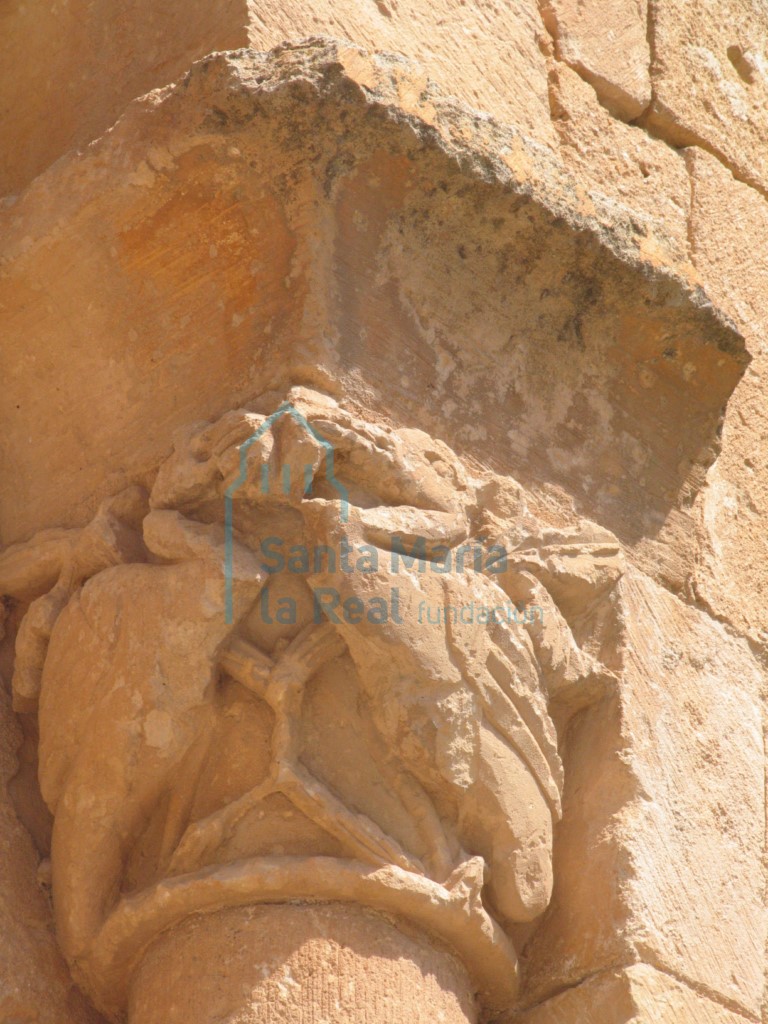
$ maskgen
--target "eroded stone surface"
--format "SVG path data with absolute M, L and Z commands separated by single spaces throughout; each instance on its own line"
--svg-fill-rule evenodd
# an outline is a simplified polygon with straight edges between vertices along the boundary
M 40 856 L 17 817 L 7 786 L 18 769 L 17 751 L 21 738 L 17 724 L 13 719 L 9 696 L 3 685 L 0 689 L 0 864 L 0 935 L 0 1017 L 5 1023 L 33 1021 L 37 1024 L 98 1024 L 99 1019 L 74 985 L 57 946 L 51 925 L 47 891 L 40 882 L 46 876 L 38 871 Z
M 536 1 L 464 3 L 448 0 L 426 5 L 415 0 L 338 0 L 323 4 L 279 0 L 198 0 L 180 5 L 156 5 L 145 0 L 124 11 L 120 4 L 93 0 L 73 0 L 52 9 L 40 0 L 12 1 L 0 13 L 0 89 L 4 132 L 0 136 L 0 195 L 20 192 L 39 173 L 73 147 L 83 147 L 105 132 L 134 97 L 174 81 L 195 60 L 211 52 L 246 46 L 265 51 L 284 42 L 322 35 L 342 39 L 373 49 L 398 52 L 429 65 L 431 78 L 463 103 L 521 127 L 530 137 L 549 143 L 554 138 L 548 114 L 546 67 L 538 39 L 544 34 Z M 23 64 L 13 59 L 33 37 L 36 43 Z M 427 76 L 423 73 L 414 95 L 426 88 Z
M 287 39 L 321 35 L 345 39 L 366 48 L 402 53 L 429 69 L 429 76 L 444 92 L 502 122 L 513 124 L 532 138 L 550 144 L 554 138 L 549 120 L 545 61 L 539 43 L 543 30 L 536 0 L 511 3 L 500 0 L 483 0 L 471 4 L 453 0 L 442 0 L 426 5 L 416 0 L 334 0 L 333 4 L 308 6 L 299 0 L 249 0 L 249 44 L 257 50 L 267 50 Z M 425 74 L 420 84 L 423 89 L 428 79 Z
M 765 830 L 760 818 L 765 798 L 762 758 L 762 670 L 745 641 L 729 638 L 724 628 L 631 571 L 623 577 L 616 595 L 623 611 L 619 697 L 573 722 L 566 743 L 567 784 L 575 787 L 572 801 L 565 795 L 566 810 L 555 858 L 556 888 L 548 915 L 526 951 L 529 1000 L 538 1002 L 564 985 L 575 984 L 595 970 L 640 959 L 669 972 L 752 1017 L 760 1013 L 767 918 L 763 893 L 762 856 Z
M 526 1024 L 758 1020 L 765 939 L 761 640 L 763 619 L 762 360 L 765 203 L 751 184 L 763 189 L 761 10 L 747 6 L 651 5 L 655 104 L 645 128 L 617 123 L 645 103 L 643 13 L 628 4 L 546 5 L 542 15 L 556 42 L 546 99 L 545 43 L 533 5 L 444 7 L 388 2 L 321 9 L 268 5 L 158 11 L 143 21 L 80 19 L 81 6 L 2 12 L 10 43 L 36 26 L 40 48 L 23 72 L 4 62 L 20 97 L 5 122 L 13 131 L 51 101 L 40 81 L 65 82 L 67 95 L 25 147 L 5 148 L 15 187 L 72 144 L 98 136 L 135 92 L 167 81 L 215 45 L 270 45 L 285 35 L 328 31 L 425 59 L 428 68 L 324 40 L 203 60 L 181 84 L 143 99 L 83 157 L 68 156 L 6 210 L 0 303 L 10 341 L 1 437 L 16 492 L 3 511 L 0 573 L 17 659 L 1 653 L 26 724 L 22 771 L 11 787 L 43 855 L 50 827 L 33 787 L 36 706 L 43 692 L 44 788 L 58 816 L 54 870 L 61 941 L 97 1002 L 120 1014 L 145 945 L 169 928 L 169 949 L 218 911 L 229 939 L 259 900 L 344 901 L 371 914 L 373 945 L 394 938 L 376 914 L 394 916 L 409 934 L 399 966 L 375 975 L 371 1013 L 398 985 L 409 1021 L 433 1010 L 471 1020 L 470 988 L 486 1009 L 515 1002 L 515 950 L 522 951 L 522 1018 Z M 350 532 L 379 546 L 392 527 L 451 541 L 480 529 L 515 552 L 515 568 L 501 582 L 480 571 L 434 579 L 406 572 L 402 598 L 417 624 L 342 622 L 307 634 L 253 611 L 227 627 L 220 491 L 242 438 L 297 382 L 325 392 L 325 416 L 356 483 Z M 51 943 L 45 902 L 32 895 L 35 855 L 13 815 L 3 817 L 12 913 L 0 1015 L 76 1024 L 88 1018 Z M 235 550 L 234 601 L 291 599 L 310 616 L 315 589 L 336 589 L 352 609 L 391 594 L 392 571 L 346 578 L 322 567 L 311 584 L 282 572 L 267 580 L 247 543 Z M 274 977 L 228 1003 L 235 1020 L 255 1012 L 321 1014 L 334 988 L 308 976 L 340 955 L 333 939 L 291 956 L 300 991 Z M 499 646 L 498 630 L 418 622 L 419 603 L 490 599 L 497 591 L 547 610 Z M 338 543 L 338 492 L 302 500 L 294 484 L 274 528 Z M 317 464 L 317 449 L 287 433 L 266 459 L 275 471 Z M 258 509 L 237 534 L 252 543 L 273 516 L 254 486 L 237 507 Z M 141 1013 L 157 1012 L 165 965 L 159 952 Z M 626 63 L 595 21 L 625 28 Z M 179 973 L 181 1016 L 204 1011 Z M 742 332 L 755 361 L 744 379 Z M 66 76 L 77 39 L 80 79 Z M 445 91 L 496 116 L 470 114 Z
M 543 0 L 542 11 L 544 22 L 553 37 L 557 58 L 576 70 L 594 89 L 600 100 L 611 113 L 625 120 L 635 119 L 646 109 L 651 99 L 650 63 L 651 57 L 648 42 L 647 5 L 639 0 L 614 0 L 608 5 L 580 0 Z
M 553 118 L 559 136 L 561 157 L 595 208 L 596 215 L 609 225 L 615 219 L 617 208 L 630 217 L 640 250 L 648 259 L 662 264 L 671 261 L 684 265 L 689 262 L 690 184 L 683 156 L 663 142 L 651 138 L 645 132 L 623 124 L 612 117 L 600 106 L 593 88 L 568 67 L 557 65 L 551 75 Z
M 650 24 L 653 58 L 651 69 L 654 100 L 647 116 L 647 125 L 677 145 L 699 145 L 715 153 L 739 178 L 766 193 L 768 189 L 768 152 L 765 141 L 768 131 L 768 58 L 764 47 L 768 32 L 768 11 L 764 4 L 750 0 L 723 0 L 717 3 L 690 3 L 685 0 L 655 0 L 650 6 Z
M 23 503 L 10 506 L 2 523 L 7 541 L 23 540 L 40 527 L 84 524 L 100 500 L 136 479 L 148 482 L 175 429 L 200 416 L 209 417 L 288 377 L 332 388 L 350 401 L 442 437 L 468 456 L 511 468 L 560 519 L 587 515 L 621 537 L 645 569 L 681 590 L 689 577 L 695 541 L 687 509 L 717 451 L 717 421 L 745 363 L 742 342 L 706 300 L 684 255 L 673 216 L 643 228 L 630 205 L 594 198 L 561 163 L 528 146 L 520 135 L 475 118 L 433 93 L 414 93 L 412 71 L 397 58 L 369 57 L 354 48 L 319 43 L 263 55 L 218 56 L 196 67 L 187 83 L 141 102 L 88 156 L 61 163 L 6 213 L 9 238 L 0 289 L 20 356 L 7 373 L 8 413 L 2 443 Z M 78 466 L 64 488 L 56 470 L 42 476 L 34 467 L 61 459 Z M 40 366 L 55 383 L 53 403 L 32 386 Z M 50 190 L 70 196 L 66 212 L 49 207 Z M 89 460 L 78 460 L 81 438 L 73 423 L 89 437 Z
M 468 980 L 462 966 L 446 951 L 438 950 L 422 938 L 398 929 L 391 921 L 349 905 L 263 907 L 224 911 L 190 918 L 177 929 L 160 937 L 147 953 L 132 989 L 129 1024 L 187 1024 L 195 1019 L 229 1024 L 294 1024 L 298 1019 L 307 1024 L 387 1024 L 400 1019 L 413 1024 L 474 1024 L 477 1018 Z M 200 973 L 200 964 L 217 964 L 222 948 L 230 951 L 223 969 Z
M 736 390 L 723 421 L 723 452 L 709 474 L 701 500 L 702 561 L 696 578 L 697 592 L 718 615 L 722 615 L 737 628 L 764 642 L 768 625 L 765 596 L 768 588 L 765 518 L 768 511 L 768 474 L 762 453 L 768 440 L 768 421 L 765 396 L 766 334 L 768 327 L 768 267 L 764 258 L 764 240 L 768 235 L 768 201 L 737 180 L 713 156 L 692 148 L 686 152 L 693 184 L 692 257 L 699 273 L 743 331 L 754 361 Z
M 56 821 L 53 851 L 59 937 L 78 977 L 100 1007 L 119 1017 L 147 942 L 194 914 L 266 901 L 345 900 L 400 916 L 452 948 L 466 964 L 484 1007 L 498 1011 L 514 999 L 515 954 L 498 925 L 514 936 L 546 910 L 552 885 L 552 828 L 567 809 L 554 846 L 555 898 L 525 949 L 524 1004 L 543 1000 L 601 967 L 642 958 L 754 1014 L 760 1007 L 765 916 L 761 891 L 763 782 L 760 671 L 747 646 L 635 571 L 625 576 L 618 542 L 599 528 L 544 529 L 513 480 L 471 476 L 445 445 L 416 430 L 396 430 L 350 415 L 327 397 L 296 387 L 276 413 L 239 410 L 180 433 L 148 496 L 116 496 L 70 545 L 47 586 L 69 588 L 41 648 L 19 647 L 16 678 L 25 700 L 34 699 L 26 660 L 41 661 L 41 781 Z M 10 579 L 23 595 L 40 573 L 33 541 L 9 558 Z M 541 614 L 506 622 L 465 622 L 460 607 L 503 608 L 505 600 Z M 226 523 L 226 494 L 233 494 L 232 608 L 227 624 Z M 471 568 L 448 562 L 467 541 Z M 146 502 L 140 540 L 130 537 L 141 501 Z M 51 537 L 41 535 L 41 559 L 49 565 Z M 558 731 L 567 787 L 562 799 Z M 98 681 L 115 678 L 121 686 L 104 692 Z
M 23 627 L 47 595 L 34 600 L 19 630 L 14 683 L 24 706 L 40 697 L 40 780 L 55 821 L 52 855 L 58 937 L 77 977 L 101 1009 L 119 1017 L 146 944 L 190 914 L 253 903 L 308 899 L 345 900 L 401 916 L 455 950 L 468 968 L 484 1008 L 499 1011 L 516 997 L 517 959 L 503 929 L 534 920 L 545 910 L 552 890 L 552 833 L 561 815 L 562 772 L 556 729 L 616 682 L 601 660 L 605 629 L 603 607 L 624 570 L 619 545 L 610 534 L 588 523 L 561 531 L 548 529 L 526 510 L 523 490 L 489 472 L 474 480 L 447 446 L 417 430 L 397 430 L 349 415 L 327 396 L 295 387 L 276 410 L 230 412 L 213 424 L 192 425 L 177 437 L 175 452 L 160 468 L 149 497 L 137 489 L 113 498 L 74 540 L 46 584 L 57 598 L 34 647 Z M 13 553 L 9 582 L 23 595 L 40 573 L 35 541 Z M 42 535 L 41 556 L 48 565 L 50 536 Z
M 509 1019 L 523 1024 L 636 1024 L 678 1024 L 690 1021 L 699 1024 L 743 1024 L 753 1018 L 743 1016 L 674 978 L 643 964 L 637 964 L 618 971 L 607 971 L 591 977 L 578 986 L 548 1000 L 535 1009 Z

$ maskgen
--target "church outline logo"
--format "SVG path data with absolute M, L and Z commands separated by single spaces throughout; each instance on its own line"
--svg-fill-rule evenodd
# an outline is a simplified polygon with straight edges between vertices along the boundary
M 227 625 L 234 622 L 233 599 L 233 568 L 234 546 L 233 507 L 234 495 L 248 478 L 247 455 L 249 448 L 270 430 L 275 422 L 288 414 L 321 445 L 325 452 L 326 470 L 326 479 L 340 495 L 340 522 L 347 522 L 349 515 L 349 500 L 347 488 L 336 478 L 334 470 L 334 451 L 332 443 L 322 436 L 290 402 L 283 402 L 239 448 L 239 471 L 236 480 L 225 490 L 225 612 Z M 262 493 L 269 494 L 269 464 L 262 462 L 260 476 Z M 304 467 L 304 496 L 310 492 L 314 474 L 313 466 L 309 464 Z M 290 466 L 283 466 L 282 488 L 284 495 L 291 492 Z

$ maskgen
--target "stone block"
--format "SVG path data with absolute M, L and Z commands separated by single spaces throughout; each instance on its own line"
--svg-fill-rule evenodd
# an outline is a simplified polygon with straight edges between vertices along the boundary
M 647 7 L 636 0 L 613 0 L 609 5 L 595 0 L 548 0 L 542 6 L 543 18 L 554 40 L 556 57 L 575 70 L 591 85 L 603 105 L 614 115 L 628 121 L 638 117 L 651 101 L 650 56 L 647 34 Z
M 555 891 L 551 908 L 524 955 L 529 965 L 527 1002 L 537 1002 L 619 962 L 644 961 L 752 1017 L 759 1015 L 762 999 L 764 946 L 768 921 L 763 892 L 764 790 L 761 686 L 763 676 L 746 642 L 729 636 L 724 627 L 632 571 L 620 583 L 623 633 L 619 690 L 614 703 L 585 713 L 571 725 L 564 752 L 566 783 L 563 822 L 555 843 Z
M 550 999 L 528 1012 L 508 1019 L 515 1024 L 745 1024 L 750 1020 L 671 977 L 643 964 L 634 965 L 601 973 Z
M 768 32 L 768 7 L 750 0 L 721 0 L 715 4 L 706 0 L 653 0 L 650 6 L 650 30 L 652 53 L 651 75 L 654 99 L 647 116 L 646 125 L 676 146 L 697 144 L 715 154 L 742 180 L 765 192 L 768 188 L 768 67 L 764 47 Z
M 768 536 L 764 527 L 768 508 L 768 468 L 761 454 L 768 442 L 768 413 L 765 400 L 765 379 L 768 368 L 768 267 L 765 257 L 765 240 L 768 236 L 768 202 L 753 189 L 734 179 L 726 167 L 706 152 L 694 147 L 686 151 L 692 182 L 691 257 L 706 289 L 731 317 L 743 333 L 754 359 L 724 412 L 721 454 L 708 475 L 708 483 L 700 498 L 702 549 L 696 575 L 697 593 L 715 612 L 762 643 L 768 636 L 766 597 L 768 590 Z

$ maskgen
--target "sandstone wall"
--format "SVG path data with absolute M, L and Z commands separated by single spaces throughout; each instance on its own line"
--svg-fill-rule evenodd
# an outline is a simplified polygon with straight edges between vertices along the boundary
M 131 418 L 147 377 L 199 378 L 202 396 L 234 378 L 238 354 L 248 347 L 248 295 L 256 282 L 278 315 L 292 256 L 291 225 L 265 200 L 259 214 L 276 262 L 240 278 L 247 235 L 228 205 L 201 199 L 194 162 L 166 143 L 186 115 L 165 87 L 182 79 L 193 62 L 214 51 L 248 47 L 261 51 L 310 36 L 330 36 L 416 60 L 396 102 L 442 129 L 427 82 L 482 115 L 486 153 L 502 150 L 520 188 L 552 187 L 592 230 L 624 245 L 621 258 L 646 281 L 655 269 L 698 289 L 744 339 L 752 361 L 737 384 L 737 368 L 691 357 L 689 375 L 702 382 L 696 410 L 716 417 L 729 391 L 714 462 L 669 429 L 658 449 L 675 455 L 681 480 L 700 472 L 678 504 L 644 506 L 642 538 L 632 537 L 641 501 L 633 497 L 624 539 L 631 562 L 656 582 L 628 581 L 626 599 L 644 626 L 626 641 L 625 689 L 593 719 L 577 719 L 570 733 L 576 797 L 564 817 L 554 904 L 528 945 L 523 1024 L 703 1021 L 713 1024 L 768 1020 L 764 994 L 765 905 L 764 676 L 768 620 L 768 404 L 766 400 L 768 297 L 768 6 L 758 0 L 478 0 L 371 0 L 327 3 L 202 0 L 189 4 L 11 1 L 0 10 L 0 207 L 0 323 L 13 344 L 2 353 L 5 401 L 0 420 L 6 464 L 0 543 L 16 543 L 42 528 L 84 526 L 101 499 L 133 478 L 145 482 L 170 445 L 170 429 L 195 417 L 174 398 L 140 437 Z M 35 872 L 48 843 L 26 784 L 16 788 L 19 815 L 4 798 L 0 834 L 5 872 L 0 887 L 0 1019 L 75 1024 L 91 1019 L 52 942 L 47 890 Z M 658 364 L 633 356 L 622 401 L 640 403 L 652 428 L 663 390 Z M 136 259 L 124 275 L 154 274 L 158 289 L 138 311 L 132 290 L 111 274 L 118 234 Z M 535 468 L 541 508 L 563 516 L 568 477 Z M 6 699 L 2 702 L 2 779 L 13 777 L 22 738 Z M 186 343 L 199 332 L 231 329 L 236 341 L 224 360 Z M 452 249 L 462 246 L 473 219 L 445 212 Z M 187 217 L 201 253 L 172 240 L 174 221 Z M 439 288 L 440 268 L 414 257 L 408 265 L 431 288 Z M 162 349 L 133 326 L 149 308 Z M 385 87 L 356 65 L 346 72 L 372 93 Z M 168 190 L 145 223 L 148 187 Z M 213 63 L 191 77 L 191 91 L 222 70 Z M 630 459 L 616 470 L 603 458 L 605 476 L 631 477 Z M 586 883 L 583 860 L 596 845 L 600 854 Z M 414 252 L 428 249 L 427 231 L 410 239 Z M 404 386 L 403 415 L 420 416 Z M 463 326 L 486 328 L 487 296 L 480 315 Z M 621 443 L 634 453 L 641 441 L 628 430 Z M 19 821 L 29 817 L 37 847 Z M 213 396 L 204 415 L 219 415 Z M 424 195 L 431 164 L 417 186 Z M 177 158 L 184 181 L 172 181 Z M 211 271 L 202 277 L 203 248 Z

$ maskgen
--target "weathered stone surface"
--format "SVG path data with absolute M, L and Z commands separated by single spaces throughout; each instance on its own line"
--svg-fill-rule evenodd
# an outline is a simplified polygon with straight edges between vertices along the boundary
M 676 145 L 698 145 L 712 152 L 742 180 L 768 193 L 768 59 L 765 52 L 765 41 L 768 36 L 768 7 L 754 0 L 720 0 L 716 3 L 681 0 L 654 0 L 650 5 L 650 28 L 653 58 L 651 68 L 653 102 L 646 116 L 646 125 Z
M 71 980 L 55 941 L 48 900 L 38 878 L 39 855 L 18 819 L 8 791 L 8 784 L 18 769 L 16 753 L 21 740 L 20 730 L 12 715 L 10 700 L 4 686 L 0 686 L 0 865 L 0 1018 L 4 1023 L 35 1021 L 39 1024 L 96 1024 L 100 1019 L 90 1008 Z
M 765 797 L 762 757 L 762 673 L 744 641 L 730 638 L 723 627 L 630 571 L 618 587 L 623 631 L 617 700 L 573 722 L 565 746 L 566 779 L 565 814 L 555 847 L 555 891 L 549 912 L 525 953 L 529 967 L 527 1000 L 539 1002 L 563 986 L 575 985 L 597 970 L 641 960 L 668 972 L 751 1017 L 759 1016 L 762 1001 L 763 953 L 768 920 L 763 893 L 764 826 L 761 820 Z
M 412 71 L 397 58 L 369 57 L 355 48 L 316 43 L 263 56 L 216 57 L 200 64 L 179 88 L 146 98 L 88 155 L 63 161 L 4 214 L 8 238 L 0 285 L 16 355 L 6 375 L 8 403 L 1 441 L 21 499 L 3 515 L 3 536 L 10 543 L 44 527 L 83 524 L 102 498 L 134 480 L 146 480 L 169 447 L 172 431 L 199 416 L 210 417 L 289 376 L 344 391 L 348 400 L 412 423 L 482 460 L 487 452 L 553 503 L 551 485 L 574 497 L 559 500 L 561 518 L 583 512 L 622 537 L 644 567 L 681 589 L 690 573 L 694 538 L 687 509 L 716 450 L 718 417 L 745 364 L 741 342 L 707 302 L 673 244 L 650 244 L 631 209 L 618 203 L 597 205 L 560 163 L 509 132 L 430 94 L 414 92 Z M 62 480 L 36 467 L 65 464 L 78 466 Z M 53 381 L 54 403 L 36 387 L 41 373 Z M 68 195 L 67 208 L 50 208 L 50 195 Z M 326 166 L 327 186 L 316 185 L 318 160 Z M 83 435 L 89 438 L 89 460 L 78 460 Z M 454 416 L 459 404 L 472 411 L 473 422 Z M 652 398 L 657 418 L 643 413 Z
M 0 11 L 0 196 L 21 191 L 39 173 L 71 148 L 84 146 L 106 131 L 135 96 L 174 81 L 193 61 L 212 51 L 248 45 L 244 0 L 187 0 L 183 4 L 134 2 L 127 6 L 118 0 L 74 0 L 53 5 L 42 0 L 9 0 Z
M 193 915 L 266 902 L 345 901 L 396 915 L 461 957 L 486 1012 L 504 1010 L 517 996 L 517 956 L 505 932 L 540 917 L 552 893 L 552 829 L 561 816 L 562 767 L 556 731 L 612 684 L 613 676 L 590 650 L 603 608 L 624 569 L 616 539 L 587 522 L 577 530 L 553 531 L 526 513 L 520 486 L 489 473 L 473 479 L 447 446 L 417 430 L 399 430 L 349 415 L 327 396 L 298 387 L 270 414 L 236 409 L 213 424 L 192 424 L 160 468 L 142 514 L 140 493 L 116 496 L 80 534 L 47 584 L 59 597 L 33 652 L 18 640 L 44 595 L 31 604 L 19 627 L 14 685 L 26 702 L 40 696 L 40 786 L 55 819 L 51 851 L 58 937 L 74 973 L 97 1006 L 116 1020 L 122 1017 L 147 944 Z M 14 600 L 30 588 L 18 565 L 37 579 L 34 541 L 12 559 L 13 575 L 0 586 Z M 30 656 L 40 677 L 30 688 Z
M 649 261 L 685 265 L 689 262 L 690 183 L 684 158 L 675 150 L 638 128 L 625 125 L 608 114 L 598 103 L 594 90 L 571 69 L 560 64 L 553 69 L 551 77 L 553 122 L 558 132 L 561 158 L 588 200 L 594 205 L 595 213 L 607 226 L 615 221 L 618 209 L 629 219 L 640 251 Z
M 44 659 L 41 701 L 41 780 L 56 821 L 53 855 L 59 938 L 78 976 L 98 1005 L 118 1019 L 137 971 L 133 1021 L 152 1020 L 157 981 L 143 981 L 142 951 L 161 931 L 175 932 L 189 915 L 262 901 L 349 900 L 402 917 L 455 950 L 468 968 L 485 1007 L 498 1011 L 513 1000 L 514 961 L 486 908 L 513 932 L 545 910 L 550 890 L 549 846 L 560 805 L 560 761 L 552 740 L 557 722 L 567 785 L 555 852 L 555 899 L 527 945 L 525 1003 L 535 1003 L 617 962 L 648 962 L 750 1015 L 760 1008 L 766 916 L 762 893 L 764 779 L 762 761 L 761 674 L 746 644 L 633 570 L 624 577 L 618 546 L 605 532 L 540 530 L 513 484 L 500 508 L 486 498 L 502 491 L 502 481 L 471 481 L 445 446 L 414 430 L 398 432 L 346 414 L 329 398 L 294 388 L 290 402 L 308 428 L 256 412 L 237 412 L 187 430 L 156 477 L 142 531 L 150 560 L 107 569 L 93 556 L 75 573 L 66 555 L 58 583 L 92 576 L 55 617 Z M 451 549 L 473 531 L 502 538 L 511 563 L 495 587 L 477 572 L 438 576 L 386 568 L 387 537 L 422 535 Z M 262 537 L 274 529 L 291 550 L 326 551 L 345 538 L 355 553 L 379 548 L 385 564 L 366 570 L 300 569 L 309 590 L 299 618 L 274 619 L 281 600 L 296 603 L 298 577 L 268 577 L 249 547 L 265 556 Z M 422 618 L 421 606 L 456 608 L 467 599 L 500 608 L 504 598 L 539 606 L 542 618 L 509 630 Z M 323 591 L 364 606 L 396 586 L 399 612 L 390 618 L 312 625 L 312 604 Z M 233 627 L 222 616 L 226 591 L 216 524 L 233 480 L 239 480 L 238 539 L 233 552 Z M 372 797 L 394 756 L 407 787 L 387 809 Z M 17 548 L 10 578 L 21 594 L 29 591 L 18 566 L 36 578 L 39 564 Z M 387 757 L 379 762 L 376 742 L 343 754 L 351 736 L 367 735 L 365 707 Z M 249 715 L 242 687 L 272 708 L 274 727 Z M 339 477 L 324 471 L 320 435 L 333 443 Z M 105 532 L 88 527 L 70 548 L 85 554 Z M 112 560 L 135 563 L 140 549 L 124 540 Z M 354 496 L 344 517 L 331 485 Z M 230 995 L 233 1022 L 253 1008 Z M 277 796 L 295 806 L 290 814 L 270 803 Z M 103 691 L 101 680 L 120 678 L 120 688 Z M 361 692 L 344 699 L 353 678 Z M 304 824 L 284 826 L 297 810 Z M 237 753 L 243 728 L 252 739 Z M 109 507 L 132 510 L 124 498 Z
M 294 1024 L 299 1020 L 306 1024 L 387 1024 L 401 1020 L 413 1024 L 474 1024 L 477 1016 L 466 973 L 456 959 L 411 932 L 399 930 L 392 921 L 350 905 L 334 904 L 314 906 L 261 907 L 226 911 L 189 918 L 181 927 L 160 937 L 150 949 L 133 986 L 128 1024 L 186 1024 L 198 1020 L 229 1024 Z M 199 964 L 221 965 L 201 974 Z M 220 963 L 220 950 L 231 950 L 224 965 Z
M 190 3 L 157 5 L 148 0 L 133 3 L 128 10 L 110 0 L 71 0 L 52 8 L 41 0 L 10 1 L 0 14 L 0 195 L 19 192 L 40 172 L 73 147 L 81 147 L 106 132 L 132 98 L 176 80 L 194 60 L 211 52 L 246 46 L 265 51 L 286 41 L 321 35 L 345 39 L 369 48 L 395 51 L 428 64 L 431 78 L 465 103 L 514 125 L 543 142 L 554 140 L 548 113 L 546 67 L 538 41 L 543 32 L 535 0 L 522 3 L 490 2 L 468 4 L 455 0 L 426 5 L 415 0 L 339 0 L 309 4 L 294 0 L 194 0 Z M 417 95 L 427 84 L 426 73 L 414 87 Z M 22 64 L 14 59 L 23 49 L 28 57 Z M 34 37 L 36 46 L 27 49 L 26 42 Z
M 768 468 L 762 453 L 768 443 L 768 409 L 765 396 L 765 377 L 768 366 L 768 264 L 765 259 L 765 240 L 768 236 L 768 201 L 734 178 L 713 156 L 693 148 L 686 153 L 692 180 L 692 259 L 707 288 L 743 331 L 754 360 L 735 392 L 724 417 L 722 454 L 709 473 L 707 486 L 701 496 L 702 556 L 696 579 L 697 594 L 718 614 L 763 643 L 768 635 L 768 532 L 765 527 L 768 510 Z
M 763 476 L 766 276 L 764 11 L 735 0 L 709 6 L 654 0 L 648 27 L 655 98 L 649 113 L 645 12 L 628 0 L 599 4 L 370 0 L 309 8 L 300 2 L 106 7 L 73 0 L 49 10 L 37 0 L 2 10 L 0 97 L 3 177 L 14 192 L 63 154 L 0 213 L 0 315 L 5 340 L 0 445 L 12 484 L 0 510 L 0 614 L 8 620 L 0 661 L 22 716 L 23 744 L 10 732 L 0 811 L 4 874 L 0 888 L 0 1017 L 4 1023 L 93 1024 L 56 949 L 45 890 L 53 879 L 59 945 L 91 1001 L 122 1024 L 288 1021 L 472 1021 L 484 1015 L 531 1024 L 753 1024 L 763 1016 L 766 936 L 764 698 L 766 482 Z M 327 551 L 316 566 L 264 568 L 265 536 Z M 327 559 L 347 542 L 377 565 L 348 572 Z M 515 609 L 510 623 L 459 616 L 469 606 Z M 244 50 L 189 62 L 219 45 L 275 45 L 270 55 Z M 395 539 L 426 546 L 394 566 Z M 490 544 L 509 562 L 497 573 L 482 559 Z M 180 80 L 127 106 L 135 93 Z
M 579 73 L 582 78 L 592 86 L 600 101 L 613 115 L 631 121 L 644 111 L 651 101 L 650 52 L 648 42 L 647 5 L 639 0 L 615 0 L 609 5 L 591 0 L 544 0 L 541 7 L 544 22 L 553 38 L 557 58 Z
M 672 977 L 643 964 L 636 964 L 623 969 L 604 972 L 592 977 L 575 987 L 548 1000 L 536 1008 L 509 1019 L 519 1024 L 681 1024 L 691 1022 L 698 1024 L 743 1024 L 753 1018 L 741 1015 Z
M 287 39 L 321 35 L 347 39 L 365 48 L 401 53 L 428 68 L 429 77 L 447 94 L 541 141 L 550 142 L 554 139 L 549 121 L 545 61 L 538 42 L 543 33 L 537 0 L 483 0 L 467 4 L 459 0 L 440 0 L 426 5 L 418 0 L 335 0 L 331 3 L 306 5 L 302 0 L 249 0 L 249 42 L 254 49 L 267 50 Z

